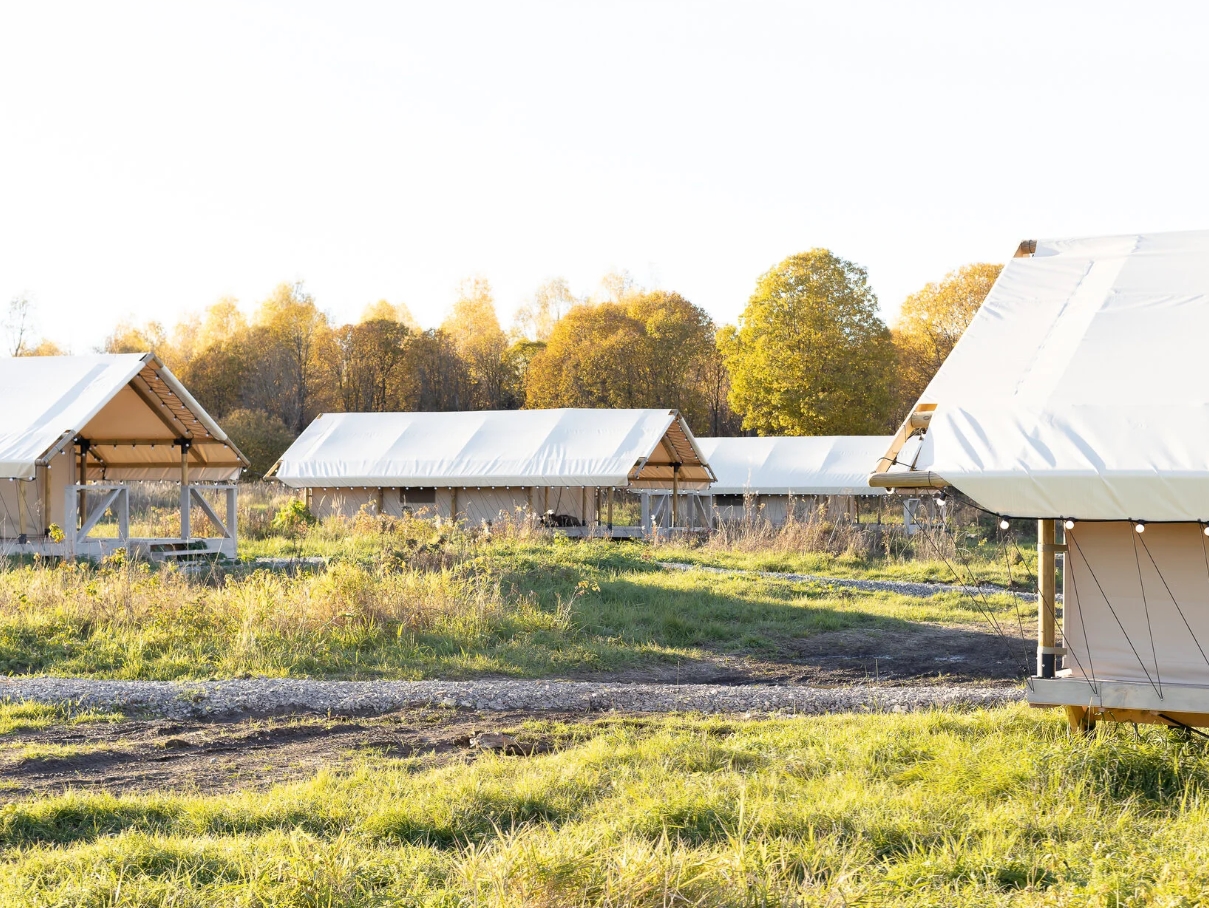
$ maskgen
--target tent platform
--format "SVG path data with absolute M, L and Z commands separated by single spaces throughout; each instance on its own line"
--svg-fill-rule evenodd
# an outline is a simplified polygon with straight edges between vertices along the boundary
M 1146 682 L 1098 680 L 1094 682 L 1074 677 L 1042 678 L 1035 677 L 1028 680 L 1027 702 L 1033 707 L 1065 707 L 1073 727 L 1090 728 L 1098 717 L 1107 720 L 1171 725 L 1209 726 L 1209 686 L 1164 683 L 1152 685 Z
M 640 525 L 632 526 L 615 526 L 611 528 L 602 526 L 574 527 L 562 527 L 552 528 L 555 533 L 573 538 L 645 539 L 654 536 L 666 539 L 672 532 L 667 526 L 646 528 Z M 708 527 L 677 527 L 675 531 L 676 535 L 689 534 L 702 534 L 710 532 Z
M 192 537 L 187 540 L 179 538 L 89 537 L 77 540 L 73 544 L 66 541 L 57 542 L 46 536 L 28 536 L 23 541 L 18 538 L 0 538 L 0 556 L 16 557 L 37 555 L 43 557 L 71 558 L 76 557 L 99 559 L 108 557 L 123 549 L 133 558 L 149 561 L 189 561 L 223 556 L 232 559 L 236 558 L 236 541 L 230 537 Z

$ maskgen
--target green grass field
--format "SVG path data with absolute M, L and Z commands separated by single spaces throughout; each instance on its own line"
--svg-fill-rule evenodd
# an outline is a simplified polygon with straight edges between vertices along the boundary
M 347 768 L 260 792 L 208 797 L 169 792 L 120 797 L 78 791 L 0 808 L 0 904 L 89 906 L 483 906 L 1197 905 L 1209 889 L 1209 753 L 1158 730 L 1107 729 L 1089 739 L 1071 739 L 1058 715 L 1018 707 L 984 712 L 753 720 L 679 718 L 602 720 L 589 724 L 530 723 L 519 733 L 553 740 L 554 752 L 529 758 L 490 756 L 436 765 L 424 759 L 360 758 Z
M 412 521 L 372 522 L 322 526 L 295 536 L 280 534 L 246 543 L 247 557 L 321 554 L 330 559 L 327 570 L 296 575 L 234 565 L 219 575 L 188 576 L 174 569 L 138 564 L 23 566 L 0 572 L 0 672 L 147 679 L 179 679 L 262 675 L 337 678 L 540 677 L 649 671 L 725 658 L 784 659 L 788 648 L 819 634 L 844 631 L 899 633 L 930 624 L 990 632 L 984 608 L 1015 632 L 1020 620 L 1030 627 L 1035 610 L 1004 595 L 978 602 L 958 592 L 921 599 L 749 576 L 663 570 L 659 560 L 689 560 L 738 568 L 791 567 L 823 574 L 948 580 L 937 565 L 825 555 L 726 556 L 709 548 L 681 548 L 524 534 L 483 537 Z
M 990 711 L 793 718 L 614 717 L 579 723 L 532 720 L 514 731 L 553 746 L 533 757 L 423 755 L 403 760 L 359 751 L 300 781 L 218 795 L 150 788 L 119 795 L 83 790 L 8 799 L 0 809 L 0 906 L 490 906 L 1197 905 L 1209 891 L 1209 750 L 1159 729 L 1103 726 L 1092 738 L 1071 738 L 1061 715 L 1016 707 Z M 1006 626 L 1035 623 L 1035 610 L 1003 595 L 982 602 L 954 593 L 919 599 L 741 574 L 744 569 L 947 582 L 956 580 L 946 562 L 800 550 L 783 540 L 743 547 L 582 542 L 511 530 L 491 537 L 423 524 L 360 519 L 290 532 L 260 532 L 244 546 L 248 557 L 323 555 L 327 569 L 293 575 L 242 564 L 195 576 L 139 564 L 14 565 L 0 574 L 0 667 L 2 671 L 128 678 L 198 678 L 258 675 L 363 678 L 598 676 L 725 658 L 794 662 L 793 646 L 827 633 L 907 633 L 919 628 L 986 629 L 985 606 Z M 76 714 L 69 708 L 0 704 L 0 745 L 11 762 L 87 757 L 70 736 L 44 744 L 21 742 L 20 735 L 71 724 L 122 721 L 117 715 Z M 1028 584 L 1030 559 L 982 544 L 960 552 L 980 580 Z M 735 574 L 664 570 L 661 560 L 733 568 Z

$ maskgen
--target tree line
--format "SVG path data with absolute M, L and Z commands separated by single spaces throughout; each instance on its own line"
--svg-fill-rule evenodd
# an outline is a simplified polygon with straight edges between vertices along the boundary
M 464 282 L 446 320 L 436 329 L 422 329 L 404 304 L 372 303 L 353 324 L 336 325 L 300 284 L 281 284 L 248 315 L 229 297 L 173 325 L 120 323 L 100 348 L 111 353 L 154 351 L 223 426 L 261 474 L 314 417 L 325 411 L 370 412 L 575 407 L 665 407 L 679 409 L 698 435 L 882 434 L 893 431 L 952 348 L 998 276 L 999 265 L 975 264 L 960 269 L 906 299 L 894 329 L 884 324 L 864 269 L 821 248 L 789 257 L 761 276 L 737 324 L 718 326 L 704 310 L 674 291 L 643 289 L 624 273 L 606 276 L 595 298 L 577 297 L 562 278 L 541 285 L 504 330 L 488 282 L 480 277 Z M 37 339 L 30 303 L 20 298 L 10 304 L 5 330 L 11 355 L 52 355 L 60 352 L 52 342 Z

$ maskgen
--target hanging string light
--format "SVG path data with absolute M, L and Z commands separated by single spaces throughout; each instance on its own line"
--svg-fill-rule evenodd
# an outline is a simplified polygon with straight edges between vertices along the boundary
M 1066 530 L 1072 530 L 1075 526 L 1075 521 L 1072 519 L 1066 519 L 1064 522 L 1064 526 Z
M 1137 521 L 1134 528 L 1138 534 L 1144 533 L 1145 529 L 1145 524 L 1141 521 Z
M 1006 530 L 1010 529 L 1010 521 L 1005 517 L 1001 517 L 999 521 L 999 528 L 1002 530 Z

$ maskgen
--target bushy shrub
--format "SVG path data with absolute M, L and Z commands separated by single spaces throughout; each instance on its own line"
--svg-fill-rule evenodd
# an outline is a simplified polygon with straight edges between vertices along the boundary
M 281 456 L 294 440 L 294 435 L 280 419 L 264 412 L 253 410 L 236 410 L 226 415 L 222 420 L 222 426 L 234 443 L 250 461 L 249 472 L 258 478 L 263 476 Z
M 297 532 L 316 523 L 316 519 L 304 501 L 296 498 L 290 500 L 278 510 L 272 521 L 271 527 L 276 530 L 290 532 Z

